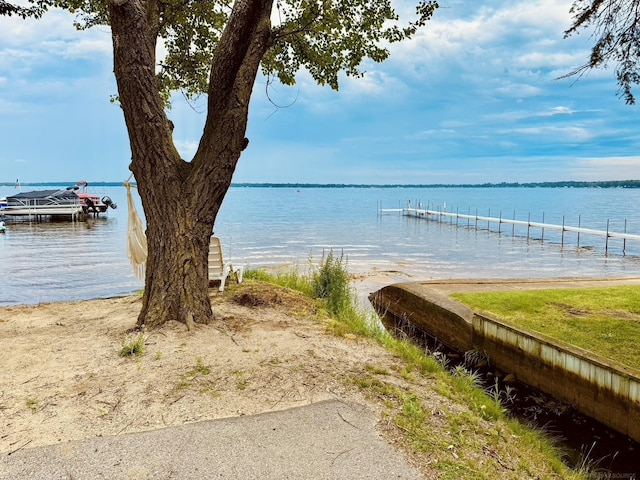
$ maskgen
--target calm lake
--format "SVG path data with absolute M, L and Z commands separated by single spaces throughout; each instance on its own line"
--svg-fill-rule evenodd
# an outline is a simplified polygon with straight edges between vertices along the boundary
M 403 279 L 565 277 L 640 276 L 640 242 L 627 240 L 623 256 L 623 240 L 611 239 L 605 255 L 605 237 L 581 235 L 578 249 L 577 233 L 566 233 L 561 246 L 561 232 L 549 230 L 531 229 L 527 239 L 527 227 L 502 226 L 499 234 L 495 224 L 488 231 L 486 223 L 457 225 L 404 217 L 398 214 L 378 214 L 379 208 L 402 208 L 409 202 L 432 209 L 520 220 L 607 230 L 640 234 L 640 189 L 558 188 L 331 188 L 231 187 L 216 223 L 215 232 L 222 240 L 225 258 L 252 267 L 295 265 L 303 269 L 330 250 L 344 254 L 352 273 L 393 272 Z M 134 277 L 126 254 L 127 206 L 124 186 L 94 188 L 93 193 L 110 196 L 119 206 L 105 216 L 85 222 L 7 222 L 7 232 L 0 236 L 0 305 L 33 304 L 56 301 L 78 300 L 127 294 L 142 288 L 143 283 Z M 13 187 L 0 187 L 0 197 L 17 193 Z M 53 187 L 22 187 L 22 192 Z M 137 198 L 139 214 L 143 210 Z

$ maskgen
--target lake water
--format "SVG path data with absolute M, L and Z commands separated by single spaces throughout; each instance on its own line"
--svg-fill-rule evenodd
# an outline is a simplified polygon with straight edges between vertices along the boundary
M 627 241 L 624 256 L 622 240 L 610 239 L 608 252 L 605 256 L 605 238 L 581 234 L 578 249 L 576 233 L 566 233 L 563 247 L 560 232 L 546 230 L 542 241 L 540 229 L 531 229 L 528 239 L 526 227 L 502 226 L 500 235 L 494 224 L 488 232 L 486 223 L 465 227 L 390 214 L 378 215 L 378 208 L 401 208 L 410 200 L 415 205 L 461 213 L 549 223 L 595 229 L 613 231 L 640 234 L 640 189 L 523 188 L 299 188 L 231 187 L 216 222 L 215 233 L 222 239 L 225 258 L 252 267 L 295 265 L 304 268 L 331 249 L 346 256 L 351 273 L 396 272 L 396 278 L 406 279 L 564 277 L 640 276 L 640 242 Z M 143 288 L 143 283 L 134 277 L 126 255 L 127 210 L 126 191 L 123 187 L 97 187 L 93 193 L 110 196 L 120 206 L 102 218 L 81 222 L 7 222 L 7 233 L 0 235 L 0 305 L 33 304 L 56 301 L 78 300 L 127 294 Z M 0 197 L 16 193 L 12 187 L 0 187 Z M 23 187 L 23 191 L 41 187 Z

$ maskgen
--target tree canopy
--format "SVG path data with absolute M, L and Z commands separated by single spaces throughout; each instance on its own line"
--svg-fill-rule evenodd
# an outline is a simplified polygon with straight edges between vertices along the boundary
M 588 62 L 571 72 L 567 75 L 581 75 L 589 69 L 605 67 L 611 62 L 616 63 L 615 72 L 620 89 L 618 94 L 625 99 L 627 104 L 635 104 L 635 98 L 632 91 L 632 87 L 640 83 L 640 0 L 574 0 L 571 10 L 574 16 L 573 24 L 565 33 L 566 37 L 577 33 L 582 29 L 593 28 L 592 36 L 595 40 Z
M 36 8 L 27 8 L 12 4 L 4 0 L 0 0 L 0 15 L 4 15 L 9 16 L 16 15 L 25 18 L 29 16 L 37 16 L 41 14 L 41 10 Z
M 294 85 L 296 73 L 302 68 L 306 69 L 319 85 L 328 85 L 337 91 L 339 74 L 343 72 L 350 76 L 362 76 L 360 66 L 366 58 L 380 63 L 389 56 L 388 45 L 409 38 L 429 20 L 439 5 L 434 0 L 419 0 L 415 8 L 415 18 L 401 25 L 399 16 L 391 5 L 391 0 L 275 0 L 273 7 L 270 47 L 261 60 L 262 73 L 270 78 L 277 78 L 285 85 Z M 148 0 L 144 2 L 149 20 L 149 36 L 163 42 L 164 54 L 158 61 L 158 85 L 163 98 L 169 99 L 172 92 L 180 91 L 189 98 L 208 93 L 211 62 L 223 31 L 228 22 L 233 5 L 232 0 Z M 37 6 L 32 11 L 42 11 L 53 7 L 62 8 L 76 14 L 75 25 L 79 30 L 110 23 L 108 0 L 28 0 Z

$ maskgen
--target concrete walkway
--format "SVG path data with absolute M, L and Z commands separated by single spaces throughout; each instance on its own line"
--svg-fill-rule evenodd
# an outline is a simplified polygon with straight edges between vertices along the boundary
M 511 290 L 515 291 L 549 289 L 605 288 L 616 286 L 623 286 L 640 285 L 640 277 L 636 276 L 628 277 L 592 278 L 548 278 L 526 279 L 466 279 L 434 280 L 418 282 L 408 282 L 420 286 L 425 292 L 447 296 L 454 293 L 467 293 Z
M 117 436 L 96 438 L 24 450 L 0 457 L 0 479 L 78 480 L 83 479 L 177 479 L 181 480 L 224 479 L 258 479 L 262 480 L 305 479 L 419 479 L 421 474 L 380 437 L 375 428 L 377 417 L 364 406 L 336 401 L 325 401 L 298 408 L 256 415 L 200 422 L 171 428 Z

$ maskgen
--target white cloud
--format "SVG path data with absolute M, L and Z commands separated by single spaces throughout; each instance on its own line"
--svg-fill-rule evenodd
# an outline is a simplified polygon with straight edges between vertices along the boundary
M 112 49 L 110 29 L 106 27 L 94 27 L 88 30 L 79 31 L 73 26 L 74 16 L 66 11 L 54 9 L 48 12 L 40 19 L 17 20 L 11 17 L 0 17 L 0 30 L 3 34 L 0 44 L 0 56 L 26 61 L 30 59 L 34 62 L 50 61 L 52 57 L 61 57 L 65 59 L 92 59 L 97 55 L 111 54 Z
M 543 92 L 541 88 L 536 86 L 524 84 L 519 84 L 514 83 L 496 88 L 496 92 L 505 96 L 519 98 L 534 97 L 542 94 Z
M 576 113 L 574 110 L 569 107 L 563 106 L 556 106 L 558 107 L 545 108 L 537 111 L 535 110 L 516 110 L 506 111 L 495 114 L 489 114 L 485 116 L 485 120 L 490 120 L 494 122 L 514 122 L 528 119 L 543 118 L 550 118 L 565 115 L 572 115 Z M 538 105 L 536 108 L 540 108 Z
M 444 136 L 454 136 L 458 134 L 458 130 L 451 128 L 442 128 L 440 129 L 434 129 L 422 130 L 417 132 L 409 137 L 413 139 L 436 138 L 440 138 Z M 461 127 L 464 125 L 458 125 Z
M 562 106 L 557 106 L 559 107 L 554 107 L 551 112 L 550 115 L 569 115 L 574 113 L 571 108 Z
M 491 71 L 498 77 L 506 71 L 521 69 L 532 71 L 558 69 L 564 73 L 579 64 L 576 60 L 584 61 L 586 57 L 585 44 L 574 39 L 563 39 L 564 31 L 571 23 L 569 11 L 571 3 L 566 0 L 539 0 L 531 2 L 512 2 L 508 5 L 495 1 L 472 6 L 467 2 L 451 2 L 449 6 L 438 9 L 433 20 L 410 41 L 392 46 L 392 61 L 403 65 L 408 73 L 415 72 L 415 65 L 423 65 L 422 73 L 428 77 L 431 72 L 443 69 L 449 72 L 453 69 L 476 73 Z M 536 71 L 535 76 L 542 74 Z
M 83 38 L 70 40 L 44 41 L 40 44 L 46 52 L 47 51 L 51 54 L 59 55 L 66 59 L 71 59 L 75 60 L 82 59 L 94 59 L 96 55 L 103 55 L 110 58 L 112 54 L 112 46 L 109 36 L 104 39 L 88 38 Z
M 587 181 L 594 180 L 621 180 L 636 179 L 640 178 L 640 157 L 634 156 L 629 157 L 611 157 L 589 158 L 578 158 L 571 162 L 567 169 L 570 173 L 570 178 Z
M 397 78 L 391 77 L 387 72 L 371 70 L 365 72 L 364 76 L 360 78 L 346 77 L 342 80 L 342 91 L 350 96 L 367 96 L 384 94 L 390 95 L 397 91 L 398 88 L 402 88 L 402 85 Z
M 627 157 L 612 157 L 590 158 L 581 158 L 576 160 L 575 164 L 583 167 L 603 169 L 610 168 L 616 168 L 633 169 L 636 175 L 640 175 L 640 156 L 631 156 Z
M 578 52 L 569 52 L 563 51 L 554 53 L 550 47 L 536 51 L 520 55 L 514 58 L 514 64 L 521 68 L 532 70 L 540 69 L 544 69 L 553 71 L 558 70 L 567 72 L 572 68 L 584 62 L 587 58 L 587 50 Z M 553 49 L 562 45 L 558 42 L 554 42 Z
M 595 136 L 586 129 L 581 127 L 547 125 L 543 126 L 526 128 L 516 128 L 508 132 L 528 136 L 544 136 L 559 137 L 565 141 L 572 141 L 583 142 L 591 139 Z
M 192 159 L 196 152 L 198 147 L 198 142 L 189 140 L 175 140 L 174 142 L 176 147 L 180 153 L 182 158 L 188 161 Z

